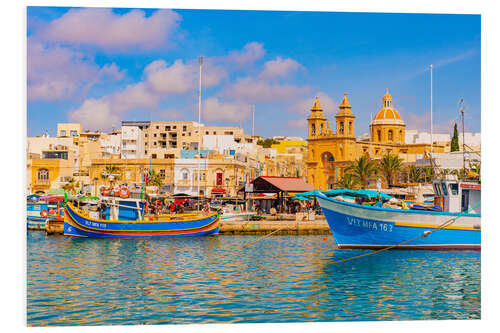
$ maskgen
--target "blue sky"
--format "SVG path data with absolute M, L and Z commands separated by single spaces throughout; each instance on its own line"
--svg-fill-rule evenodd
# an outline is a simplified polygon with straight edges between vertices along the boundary
M 393 97 L 393 103 L 405 121 L 408 129 L 429 130 L 429 64 L 433 64 L 434 127 L 440 132 L 452 132 L 453 123 L 459 119 L 458 101 L 465 98 L 467 131 L 480 132 L 481 20 L 479 15 L 407 14 L 259 11 L 106 9 L 39 7 L 29 7 L 27 12 L 28 44 L 28 136 L 34 136 L 47 130 L 54 136 L 57 122 L 81 122 L 85 128 L 104 130 L 120 126 L 120 120 L 197 120 L 198 55 L 204 55 L 202 123 L 209 125 L 238 125 L 251 132 L 251 105 L 255 105 L 255 133 L 266 137 L 277 135 L 306 136 L 306 119 L 316 94 L 332 124 L 343 94 L 347 93 L 356 118 L 355 135 L 367 132 L 370 119 L 381 107 L 381 99 L 387 87 Z

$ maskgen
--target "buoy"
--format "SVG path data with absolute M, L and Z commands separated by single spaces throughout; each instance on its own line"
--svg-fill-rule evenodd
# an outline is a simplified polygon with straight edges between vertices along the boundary
M 329 238 L 325 236 L 324 238 L 323 236 L 323 241 L 327 241 L 328 239 Z
M 122 187 L 120 190 L 120 198 L 125 199 L 129 197 L 130 195 L 130 190 L 126 187 Z
M 48 215 L 48 211 L 45 209 L 43 209 L 40 213 L 41 216 L 43 217 L 47 217 Z

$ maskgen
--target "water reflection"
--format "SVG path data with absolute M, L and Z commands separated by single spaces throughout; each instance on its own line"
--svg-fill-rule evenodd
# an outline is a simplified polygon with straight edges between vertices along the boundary
M 334 249 L 332 241 L 323 242 L 321 236 L 278 236 L 265 239 L 250 247 L 242 248 L 245 244 L 257 238 L 252 236 L 225 236 L 200 238 L 148 239 L 114 239 L 108 240 L 47 237 L 42 232 L 29 232 L 28 237 L 28 325 L 99 325 L 132 324 L 272 322 L 302 321 L 366 320 L 456 319 L 480 318 L 480 252 L 390 251 L 339 264 L 332 264 L 333 261 L 364 253 L 363 251 Z

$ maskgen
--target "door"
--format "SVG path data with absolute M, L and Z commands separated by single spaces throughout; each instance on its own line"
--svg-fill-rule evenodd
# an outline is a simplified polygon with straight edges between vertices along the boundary
M 462 189 L 462 193 L 461 210 L 462 212 L 466 212 L 468 210 L 469 206 L 469 190 L 467 189 Z

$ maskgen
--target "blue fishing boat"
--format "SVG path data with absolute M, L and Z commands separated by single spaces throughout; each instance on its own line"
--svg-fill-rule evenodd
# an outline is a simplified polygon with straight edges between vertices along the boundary
M 65 206 L 64 225 L 64 236 L 76 237 L 114 238 L 119 237 L 182 237 L 205 236 L 218 234 L 220 217 L 218 212 L 162 215 L 147 214 L 147 208 L 143 201 L 134 199 L 122 199 L 114 198 L 107 201 L 103 210 L 85 210 L 77 207 L 69 201 Z
M 453 176 L 448 176 L 444 179 L 436 180 L 433 185 L 436 197 L 435 202 L 442 202 L 442 211 L 436 211 L 435 205 L 431 206 L 429 210 L 415 209 L 406 209 L 386 208 L 381 205 L 370 205 L 348 202 L 339 196 L 332 197 L 326 192 L 316 191 L 310 194 L 317 199 L 339 248 L 370 248 L 374 249 L 390 247 L 409 249 L 470 249 L 479 250 L 481 246 L 481 218 L 480 195 L 481 185 L 476 183 L 459 182 Z M 354 190 L 350 195 L 358 195 Z
M 32 229 L 41 230 L 45 229 L 46 221 L 51 218 L 62 217 L 63 213 L 63 209 L 59 203 L 65 198 L 58 196 L 45 196 L 31 195 L 27 197 L 27 225 L 28 229 Z

